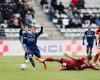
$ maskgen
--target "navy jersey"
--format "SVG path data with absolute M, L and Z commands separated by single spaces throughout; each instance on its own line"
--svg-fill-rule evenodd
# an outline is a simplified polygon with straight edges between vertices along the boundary
M 83 39 L 84 41 L 85 37 L 88 43 L 93 43 L 96 38 L 95 33 L 96 32 L 92 30 L 89 30 L 85 31 L 85 33 Z
M 27 31 L 23 31 L 22 34 L 23 34 L 22 37 L 22 43 L 26 45 L 27 43 L 27 35 L 29 32 L 30 31 L 25 32 Z
M 39 48 L 37 46 L 37 39 L 43 32 L 43 28 L 42 26 L 40 32 L 32 33 L 33 32 L 29 32 L 23 37 L 26 37 L 27 41 L 25 42 L 28 49 L 32 49 L 31 50 Z

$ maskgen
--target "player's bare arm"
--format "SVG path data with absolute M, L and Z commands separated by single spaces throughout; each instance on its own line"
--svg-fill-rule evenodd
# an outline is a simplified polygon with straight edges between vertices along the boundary
M 66 53 L 64 53 L 64 57 L 65 56 L 73 60 L 78 60 L 70 56 Z

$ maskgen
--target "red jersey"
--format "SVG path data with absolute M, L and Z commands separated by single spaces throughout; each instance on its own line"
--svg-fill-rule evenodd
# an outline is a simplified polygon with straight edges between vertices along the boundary
M 82 70 L 83 68 L 84 63 L 84 59 L 71 60 L 69 60 L 62 58 L 61 60 L 61 64 L 66 63 L 66 66 L 68 70 Z M 64 67 L 65 67 L 65 66 L 64 65 Z
M 98 43 L 98 48 L 100 48 L 100 44 L 99 46 L 100 42 L 100 30 L 99 28 L 96 32 L 96 34 L 97 34 L 99 38 Z
M 100 30 L 99 28 L 96 32 L 97 36 L 98 35 L 100 34 Z
M 94 65 L 90 63 L 86 60 L 79 59 L 78 61 L 77 59 L 77 62 L 75 66 L 79 69 L 78 70 L 91 69 L 95 69 L 95 66 Z

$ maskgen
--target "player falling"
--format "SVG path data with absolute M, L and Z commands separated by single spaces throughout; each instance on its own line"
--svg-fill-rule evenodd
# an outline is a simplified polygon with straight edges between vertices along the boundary
M 49 57 L 44 59 L 36 58 L 36 60 L 37 60 L 42 63 L 42 62 L 57 62 L 60 63 L 63 66 L 58 69 L 59 71 L 65 71 L 65 70 L 84 70 L 84 69 L 94 69 L 94 70 L 100 70 L 100 68 L 97 68 L 96 66 L 90 63 L 90 60 L 88 59 L 88 57 L 82 57 L 78 59 L 73 58 L 69 56 L 66 53 L 63 54 L 67 57 L 70 58 L 70 59 L 65 59 L 65 58 L 53 58 L 53 57 Z M 71 59 L 71 60 L 70 60 Z
M 96 36 L 95 35 L 95 31 L 91 30 L 91 27 L 89 26 L 87 31 L 85 31 L 83 38 L 83 45 L 85 45 L 84 39 L 85 40 L 86 38 L 87 42 L 87 51 L 86 49 L 87 55 L 88 57 L 92 58 L 92 51 L 94 43 L 94 39 L 96 43 L 95 43 L 97 46 Z
M 31 31 L 24 35 L 25 39 L 26 37 L 26 42 L 25 43 L 27 47 L 27 54 L 29 58 L 29 60 L 32 65 L 34 70 L 35 70 L 35 63 L 32 57 L 34 56 L 32 55 L 34 55 L 39 58 L 41 58 L 40 51 L 38 48 L 37 44 L 37 40 L 39 36 L 43 33 L 43 25 L 41 28 L 40 32 L 36 32 L 36 29 L 33 25 L 31 28 Z M 44 65 L 46 64 L 44 63 L 43 63 Z
M 21 29 L 19 33 L 20 37 L 19 38 L 22 44 L 22 46 L 25 52 L 24 59 L 25 57 L 25 61 L 27 64 L 28 60 L 27 49 L 26 43 L 26 39 L 27 40 L 25 36 L 29 31 L 28 25 L 24 25 L 24 28 Z
M 96 32 L 98 39 L 97 37 L 98 46 L 98 50 L 96 55 L 94 59 L 94 63 L 98 65 L 98 62 L 100 65 L 100 57 L 99 59 L 100 53 L 100 26 L 99 28 Z

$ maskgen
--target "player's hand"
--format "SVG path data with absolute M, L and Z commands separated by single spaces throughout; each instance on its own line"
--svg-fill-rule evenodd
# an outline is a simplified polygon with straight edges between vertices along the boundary
M 44 22 L 42 22 L 44 21 L 40 22 L 40 24 L 43 28 L 44 25 Z

